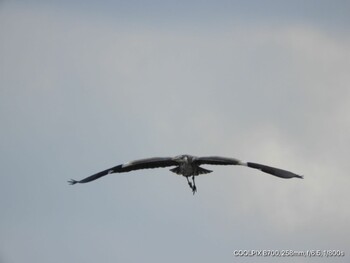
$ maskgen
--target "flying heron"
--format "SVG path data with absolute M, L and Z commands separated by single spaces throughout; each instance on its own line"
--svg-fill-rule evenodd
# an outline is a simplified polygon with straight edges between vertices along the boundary
M 213 172 L 199 166 L 201 165 L 239 165 L 257 169 L 261 171 L 281 178 L 288 179 L 293 177 L 303 179 L 303 176 L 293 173 L 289 171 L 265 165 L 251 162 L 243 162 L 237 159 L 215 156 L 203 157 L 199 157 L 188 155 L 180 155 L 173 157 L 155 157 L 131 161 L 111 168 L 92 175 L 79 181 L 73 180 L 67 181 L 72 185 L 79 183 L 85 183 L 93 181 L 108 174 L 128 172 L 135 170 L 144 169 L 165 167 L 176 166 L 169 170 L 185 177 L 194 195 L 197 190 L 195 182 L 195 176 L 196 176 Z M 191 176 L 192 182 L 190 182 L 189 178 Z

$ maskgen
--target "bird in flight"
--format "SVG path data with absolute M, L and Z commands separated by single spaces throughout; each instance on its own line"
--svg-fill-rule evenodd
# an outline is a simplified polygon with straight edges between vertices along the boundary
M 79 183 L 87 183 L 109 174 L 116 173 L 122 173 L 142 169 L 157 168 L 175 166 L 175 167 L 169 170 L 181 176 L 186 177 L 186 180 L 194 195 L 197 190 L 195 182 L 195 176 L 196 176 L 213 172 L 211 171 L 199 166 L 203 165 L 239 165 L 257 169 L 261 171 L 281 178 L 288 179 L 293 177 L 303 179 L 303 176 L 294 173 L 289 171 L 265 165 L 251 162 L 243 162 L 237 159 L 217 156 L 199 157 L 188 155 L 179 155 L 174 157 L 156 157 L 131 161 L 111 168 L 92 175 L 79 181 L 72 179 L 68 182 L 72 185 Z M 188 179 L 191 178 L 192 182 Z

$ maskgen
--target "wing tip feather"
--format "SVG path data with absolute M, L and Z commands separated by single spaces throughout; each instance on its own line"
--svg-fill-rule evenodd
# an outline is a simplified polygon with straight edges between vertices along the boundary
M 72 179 L 67 182 L 71 185 L 73 185 L 79 182 L 73 179 Z

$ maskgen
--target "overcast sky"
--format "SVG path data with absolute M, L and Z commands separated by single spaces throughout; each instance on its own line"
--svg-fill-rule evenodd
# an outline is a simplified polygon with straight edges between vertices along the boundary
M 349 170 L 350 126 L 350 1 L 196 1 L 5 1 L 0 1 L 0 212 L 0 263 L 100 262 L 318 262 L 320 258 L 288 257 L 283 259 L 267 257 L 235 258 L 234 250 L 342 250 L 346 255 L 335 262 L 349 262 L 350 250 Z M 194 197 L 184 178 L 163 169 L 137 171 L 132 173 L 107 176 L 89 184 L 69 186 L 66 180 L 83 178 L 99 171 L 133 159 L 157 156 L 172 156 L 185 153 L 199 155 L 222 155 L 284 168 L 305 176 L 304 180 L 295 179 L 285 180 L 243 167 L 207 167 L 215 172 L 196 178 L 198 192 Z M 321 262 L 333 262 L 329 257 Z

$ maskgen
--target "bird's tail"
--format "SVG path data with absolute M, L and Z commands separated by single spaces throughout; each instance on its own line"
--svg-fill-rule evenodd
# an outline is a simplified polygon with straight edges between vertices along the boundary
M 206 174 L 210 173 L 213 171 L 206 169 L 205 169 L 201 167 L 197 167 L 197 171 L 196 171 L 195 175 Z
M 207 174 L 212 172 L 211 170 L 205 169 L 201 167 L 197 167 L 196 170 L 195 170 L 193 175 L 197 176 L 198 175 L 203 174 Z M 170 171 L 180 175 L 182 175 L 181 169 L 179 167 L 175 167 L 175 168 L 170 169 Z
M 175 168 L 170 169 L 170 171 L 175 173 L 179 175 L 181 175 L 181 171 L 179 167 L 175 167 Z

